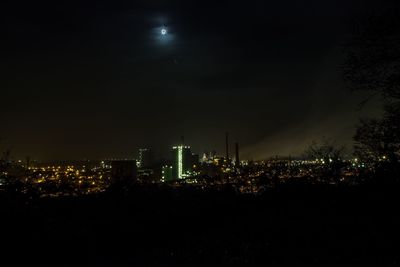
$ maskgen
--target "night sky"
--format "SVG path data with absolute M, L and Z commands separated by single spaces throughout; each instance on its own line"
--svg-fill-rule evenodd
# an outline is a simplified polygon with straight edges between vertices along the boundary
M 325 136 L 350 147 L 358 117 L 379 115 L 379 105 L 373 101 L 359 111 L 358 106 L 365 95 L 350 92 L 342 81 L 341 65 L 344 58 L 344 45 L 351 37 L 353 21 L 381 7 L 380 1 L 340 1 L 336 0 L 288 1 L 169 1 L 153 0 L 131 1 L 12 1 L 0 4 L 1 19 L 0 84 L 1 98 L 0 150 L 10 148 L 15 159 L 29 155 L 36 160 L 71 159 L 97 159 L 115 157 L 135 157 L 139 147 L 153 147 L 158 154 L 167 155 L 169 147 L 178 143 L 182 135 L 196 153 L 214 149 L 223 154 L 225 132 L 229 131 L 232 142 L 239 141 L 244 158 L 260 159 L 274 155 L 299 155 L 311 141 Z M 160 32 L 163 26 L 168 31 L 163 37 Z

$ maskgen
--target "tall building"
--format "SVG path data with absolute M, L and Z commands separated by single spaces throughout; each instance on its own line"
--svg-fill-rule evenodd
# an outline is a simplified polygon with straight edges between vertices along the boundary
M 173 153 L 172 163 L 173 178 L 176 179 L 182 179 L 189 176 L 193 174 L 193 169 L 196 164 L 198 164 L 199 159 L 198 155 L 192 154 L 190 146 L 178 145 L 180 146 L 174 146 L 172 151 Z
M 162 180 L 160 181 L 165 182 L 167 182 L 173 180 L 174 180 L 173 175 L 173 167 L 168 165 L 164 165 L 166 166 L 162 166 Z
M 141 148 L 140 150 L 139 148 L 138 166 L 140 168 L 144 169 L 151 168 L 151 167 L 153 163 L 153 157 L 151 149 L 147 148 Z

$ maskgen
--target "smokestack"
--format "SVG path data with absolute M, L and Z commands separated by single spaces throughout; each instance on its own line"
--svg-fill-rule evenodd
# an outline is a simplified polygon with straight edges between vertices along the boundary
M 182 134 L 181 139 L 181 145 L 184 145 L 184 136 Z
M 229 162 L 229 135 L 227 131 L 226 134 L 226 161 Z
M 235 159 L 235 163 L 236 167 L 239 167 L 240 163 L 239 156 L 239 145 L 237 141 L 235 144 L 235 154 L 236 152 Z

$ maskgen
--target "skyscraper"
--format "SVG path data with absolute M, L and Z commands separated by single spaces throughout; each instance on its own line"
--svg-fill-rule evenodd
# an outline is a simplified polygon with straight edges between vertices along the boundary
M 173 153 L 172 161 L 173 165 L 172 164 L 173 170 L 173 178 L 176 179 L 182 179 L 191 175 L 192 175 L 193 171 L 193 167 L 197 164 L 198 164 L 199 159 L 198 155 L 193 154 L 191 151 L 191 147 L 189 146 L 180 145 L 178 146 L 174 146 L 172 151 Z
M 166 166 L 162 166 L 162 177 L 161 181 L 163 182 L 167 182 L 173 180 L 174 180 L 173 177 L 173 167 L 168 165 L 164 165 Z

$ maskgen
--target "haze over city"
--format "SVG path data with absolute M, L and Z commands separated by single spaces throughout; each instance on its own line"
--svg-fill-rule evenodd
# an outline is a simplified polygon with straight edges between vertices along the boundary
M 2 33 L 6 41 L 2 43 L 0 68 L 3 74 L 0 83 L 2 91 L 0 146 L 11 150 L 16 159 L 28 156 L 41 161 L 68 159 L 100 159 L 110 157 L 132 157 L 140 147 L 151 147 L 161 156 L 167 156 L 171 146 L 179 143 L 182 134 L 197 153 L 213 150 L 224 154 L 224 133 L 229 130 L 233 141 L 240 142 L 244 158 L 263 159 L 277 155 L 300 155 L 311 142 L 324 136 L 345 145 L 351 152 L 356 125 L 360 117 L 378 116 L 381 112 L 379 100 L 373 99 L 360 110 L 359 105 L 369 94 L 350 91 L 343 82 L 342 67 L 346 55 L 345 46 L 351 39 L 355 24 L 362 23 L 364 17 L 385 5 L 376 1 L 289 1 L 277 2 L 251 1 L 245 5 L 238 1 L 212 1 L 204 0 L 183 3 L 179 1 L 124 1 L 120 2 L 74 1 L 7 2 L 3 4 Z M 167 34 L 160 34 L 164 27 Z

